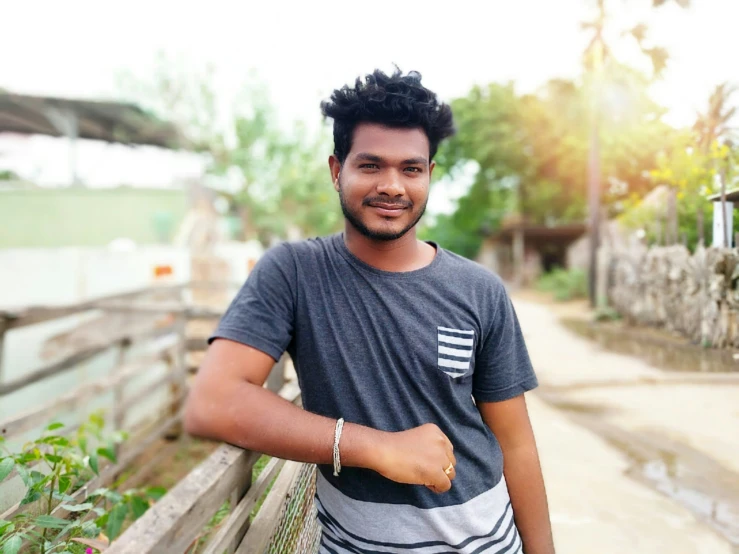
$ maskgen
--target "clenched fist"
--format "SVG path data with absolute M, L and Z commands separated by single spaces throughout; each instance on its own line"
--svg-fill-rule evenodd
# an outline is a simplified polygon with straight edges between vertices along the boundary
M 451 481 L 456 477 L 456 460 L 454 456 L 452 443 L 439 427 L 433 424 L 427 424 L 405 431 L 385 434 L 381 445 L 376 467 L 371 468 L 390 480 L 405 484 L 424 485 L 434 492 L 442 493 L 451 489 Z

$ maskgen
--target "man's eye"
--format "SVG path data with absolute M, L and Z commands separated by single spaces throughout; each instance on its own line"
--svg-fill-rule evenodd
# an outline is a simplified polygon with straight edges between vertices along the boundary
M 405 170 L 408 171 L 418 173 L 420 173 L 422 170 L 420 168 L 416 167 L 409 167 Z
M 363 169 L 374 169 L 378 168 L 377 164 L 371 163 L 367 163 L 369 164 L 364 164 L 360 165 L 360 168 Z

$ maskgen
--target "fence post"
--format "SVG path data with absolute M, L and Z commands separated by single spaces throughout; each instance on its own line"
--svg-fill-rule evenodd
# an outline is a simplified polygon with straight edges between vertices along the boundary
M 186 331 L 187 327 L 187 317 L 185 313 L 177 314 L 177 321 L 175 327 L 178 338 L 177 342 L 168 358 L 169 371 L 174 373 L 170 387 L 170 391 L 171 399 L 169 412 L 170 418 L 179 413 L 185 401 L 185 392 L 187 385 L 186 349 L 187 345 Z M 186 440 L 186 434 L 182 432 L 182 423 L 178 422 L 171 430 L 166 437 L 171 440 L 176 439 Z
M 113 427 L 114 431 L 122 431 L 125 423 L 126 414 L 122 409 L 125 393 L 126 382 L 123 381 L 116 384 L 113 390 L 113 406 L 112 411 Z M 117 373 L 124 366 L 130 344 L 129 339 L 123 339 L 120 343 L 116 361 L 112 369 L 114 379 Z M 115 448 L 116 456 L 120 455 L 120 444 L 116 444 Z

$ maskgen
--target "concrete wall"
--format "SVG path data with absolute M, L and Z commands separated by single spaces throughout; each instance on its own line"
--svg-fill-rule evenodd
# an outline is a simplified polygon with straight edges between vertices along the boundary
M 724 347 L 739 347 L 739 291 L 736 284 L 739 279 L 739 251 L 734 249 L 700 248 L 693 254 L 681 245 L 649 248 L 633 245 L 628 249 L 603 251 L 609 267 L 608 292 L 609 301 L 624 317 L 638 323 L 657 326 L 680 333 L 705 346 Z

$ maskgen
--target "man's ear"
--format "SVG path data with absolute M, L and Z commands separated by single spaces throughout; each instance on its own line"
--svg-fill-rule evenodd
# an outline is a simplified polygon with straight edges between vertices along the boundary
M 338 191 L 339 189 L 339 179 L 341 168 L 341 164 L 338 159 L 335 155 L 331 155 L 328 161 L 332 180 L 335 190 Z
M 433 171 L 436 166 L 436 162 L 434 161 L 432 161 L 429 166 L 429 179 L 431 178 Z

